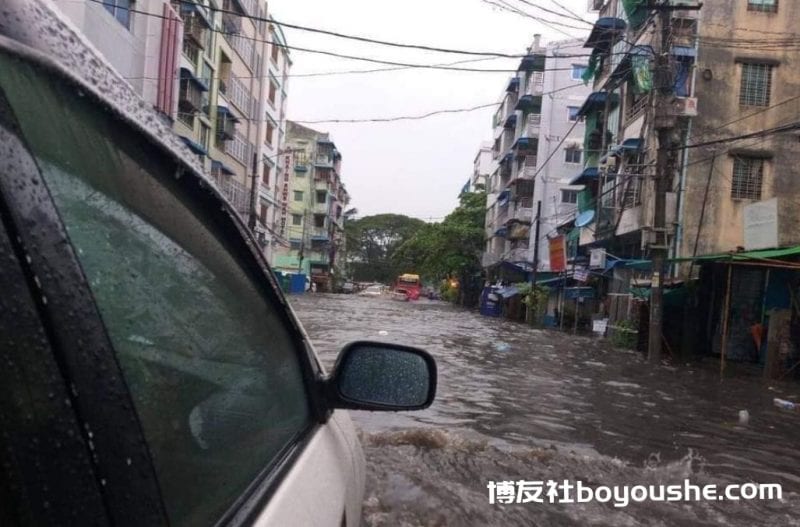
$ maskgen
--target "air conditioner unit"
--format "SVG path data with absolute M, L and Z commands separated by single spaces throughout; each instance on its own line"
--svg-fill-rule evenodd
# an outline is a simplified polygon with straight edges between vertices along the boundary
M 697 116 L 697 98 L 693 97 L 689 97 L 683 98 L 677 97 L 672 101 L 671 108 L 671 114 L 677 117 L 693 117 Z

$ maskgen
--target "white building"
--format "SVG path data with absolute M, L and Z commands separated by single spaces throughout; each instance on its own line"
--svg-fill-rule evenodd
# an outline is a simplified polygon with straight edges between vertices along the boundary
M 474 159 L 473 166 L 473 173 L 470 180 L 470 191 L 475 191 L 481 188 L 485 188 L 493 169 L 493 165 L 492 142 L 482 142 L 480 147 Z
M 537 158 L 540 162 L 534 186 L 533 203 L 535 213 L 536 203 L 541 202 L 538 262 L 540 270 L 549 270 L 548 234 L 552 233 L 558 225 L 577 211 L 577 195 L 582 186 L 570 186 L 569 182 L 583 170 L 583 145 L 585 124 L 577 116 L 578 111 L 591 91 L 591 87 L 584 84 L 581 78 L 586 68 L 586 49 L 582 47 L 585 39 L 575 39 L 548 44 L 545 66 L 544 89 L 545 95 L 543 99 Z M 533 249 L 535 242 L 535 229 L 531 229 L 529 247 Z
M 575 122 L 574 116 L 590 91 L 579 79 L 587 62 L 581 40 L 554 43 L 546 48 L 541 46 L 537 34 L 526 55 L 520 62 L 517 74 L 510 78 L 505 89 L 505 93 L 493 120 L 494 127 L 492 153 L 493 163 L 487 183 L 486 248 L 482 261 L 484 268 L 490 272 L 502 262 L 509 262 L 528 272 L 533 268 L 535 237 L 533 228 L 537 202 L 541 202 L 541 211 L 539 269 L 547 269 L 546 235 L 558 217 L 575 209 L 576 195 L 568 185 L 569 179 L 579 171 L 583 125 Z

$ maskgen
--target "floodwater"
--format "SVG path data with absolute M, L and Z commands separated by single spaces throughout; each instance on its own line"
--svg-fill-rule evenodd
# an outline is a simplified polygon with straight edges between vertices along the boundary
M 611 348 L 607 341 L 529 328 L 520 324 L 488 318 L 439 302 L 397 302 L 382 298 L 319 294 L 290 299 L 328 369 L 344 344 L 355 339 L 373 339 L 419 346 L 434 354 L 439 368 L 439 388 L 435 403 L 425 411 L 401 413 L 351 412 L 361 434 L 368 466 L 363 522 L 368 526 L 655 525 L 800 525 L 800 414 L 773 407 L 773 397 L 789 399 L 800 392 L 798 383 L 767 383 L 753 375 L 720 380 L 714 364 L 651 367 L 638 353 Z M 644 502 L 616 508 L 612 503 L 561 503 L 489 504 L 489 481 L 581 481 L 590 486 L 682 484 L 687 478 L 693 484 L 781 483 L 783 500 L 662 502 Z M 748 410 L 749 422 L 740 425 L 739 411 Z

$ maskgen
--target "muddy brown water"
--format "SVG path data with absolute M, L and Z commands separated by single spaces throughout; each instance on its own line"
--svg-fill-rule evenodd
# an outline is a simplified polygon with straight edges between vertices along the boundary
M 610 348 L 608 341 L 528 328 L 516 323 L 484 317 L 444 303 L 424 301 L 409 303 L 347 295 L 304 295 L 290 300 L 329 370 L 339 350 L 350 340 L 373 339 L 419 346 L 434 354 L 440 371 L 436 402 L 425 411 L 401 413 L 351 412 L 362 437 L 367 464 L 367 489 L 364 505 L 365 526 L 592 525 L 800 525 L 800 415 L 773 407 L 772 398 L 800 395 L 797 383 L 766 383 L 753 376 L 740 376 L 720 382 L 716 369 L 704 364 L 652 367 L 637 353 Z M 487 485 L 489 481 L 580 480 L 589 485 L 681 485 L 686 478 L 695 484 L 781 483 L 784 499 L 757 501 L 644 502 L 616 508 L 610 503 L 489 505 Z M 739 424 L 739 411 L 747 409 L 750 417 L 746 425 Z

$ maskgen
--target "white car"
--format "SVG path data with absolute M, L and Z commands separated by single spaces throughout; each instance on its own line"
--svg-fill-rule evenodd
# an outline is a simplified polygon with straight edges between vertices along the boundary
M 359 296 L 367 296 L 372 297 L 381 296 L 384 292 L 384 286 L 380 285 L 372 285 L 367 287 L 363 290 L 359 292 Z
M 358 341 L 344 348 L 330 377 L 322 368 L 305 333 L 287 303 L 252 234 L 171 130 L 44 0 L 3 0 L 0 14 L 0 416 L 0 525 L 168 525 L 359 526 L 366 468 L 354 427 L 345 409 L 406 410 L 423 408 L 432 403 L 436 386 L 436 365 L 425 351 L 394 345 Z

